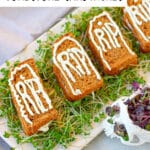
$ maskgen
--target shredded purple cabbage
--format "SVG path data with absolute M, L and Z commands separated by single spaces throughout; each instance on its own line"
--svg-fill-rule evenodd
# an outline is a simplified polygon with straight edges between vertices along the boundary
M 140 86 L 137 82 L 133 82 L 132 85 L 133 90 L 136 91 L 140 88 Z
M 137 125 L 142 128 L 148 130 L 150 130 L 150 88 L 145 88 L 145 89 L 140 91 L 142 92 L 133 99 L 131 101 L 130 99 L 125 102 L 126 105 L 128 105 L 128 109 L 129 115 L 135 125 Z M 137 88 L 138 86 L 135 82 L 134 84 L 134 88 Z

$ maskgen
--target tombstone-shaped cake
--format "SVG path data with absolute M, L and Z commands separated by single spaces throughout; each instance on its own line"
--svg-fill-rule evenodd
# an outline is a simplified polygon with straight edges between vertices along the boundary
M 51 103 L 51 100 L 46 92 L 46 91 L 43 86 L 42 82 L 39 76 L 38 71 L 36 67 L 33 59 L 29 59 L 21 63 L 10 72 L 9 84 L 11 92 L 12 98 L 13 103 L 16 109 L 24 131 L 26 135 L 31 135 L 43 129 L 42 128 L 42 127 L 52 120 L 57 118 L 57 112 L 53 107 Z
M 142 0 L 141 3 L 125 7 L 124 10 L 124 14 L 123 19 L 126 25 L 133 33 L 133 34 L 139 42 L 140 43 L 141 51 L 144 52 L 150 52 L 150 0 Z
M 70 32 L 61 37 L 54 43 L 53 56 L 53 64 L 54 62 L 53 70 L 60 86 L 63 90 L 64 94 L 68 100 L 74 101 L 82 98 L 93 91 L 100 88 L 101 87 L 103 82 L 101 76 L 93 65 L 89 57 L 83 48 L 80 44 L 73 36 Z
M 137 56 L 131 49 L 127 42 L 123 36 L 116 23 L 114 22 L 109 13 L 105 12 L 104 12 L 95 17 L 90 21 L 87 31 L 88 29 L 88 34 L 89 44 L 92 52 L 95 56 L 100 64 L 101 65 L 102 65 L 104 72 L 108 74 L 113 75 L 117 74 L 122 70 L 130 66 L 137 64 Z

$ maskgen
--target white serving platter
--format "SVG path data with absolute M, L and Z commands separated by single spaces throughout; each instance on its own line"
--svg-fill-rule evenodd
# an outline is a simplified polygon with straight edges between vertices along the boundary
M 103 123 L 93 123 L 93 128 L 88 136 L 80 136 L 80 135 L 76 137 L 76 141 L 70 144 L 70 146 L 66 149 L 71 150 L 79 150 L 86 146 L 90 141 L 91 141 L 99 134 L 103 131 L 102 124 Z M 28 149 L 30 150 L 34 150 L 34 146 L 33 148 L 32 144 L 22 144 L 18 145 L 13 137 L 7 138 L 6 138 L 2 135 L 6 132 L 4 131 L 9 131 L 9 129 L 7 127 L 7 121 L 5 118 L 1 118 L 0 121 L 0 137 L 11 147 L 15 148 L 15 150 L 24 150 Z M 29 45 L 20 53 L 16 55 L 16 56 L 9 60 L 12 63 L 16 61 L 16 60 L 20 60 L 21 61 L 25 60 L 34 56 L 34 52 L 38 47 L 37 40 L 36 40 Z M 51 28 L 50 29 L 52 32 L 59 33 L 62 31 L 62 26 L 65 22 L 66 20 L 65 18 L 63 19 Z M 85 11 L 87 11 L 91 8 L 85 7 L 83 8 L 78 8 L 76 9 L 71 13 L 76 14 Z M 47 37 L 47 33 L 44 33 L 43 35 L 38 38 L 38 40 L 42 40 L 42 41 L 46 40 Z M 58 146 L 54 149 L 58 150 L 63 149 L 61 146 Z M 3 64 L 0 68 L 5 67 L 5 64 Z
M 93 123 L 92 125 L 93 129 L 91 129 L 90 134 L 85 136 L 81 136 L 81 135 L 76 136 L 76 140 L 70 144 L 67 150 L 80 150 L 82 149 L 89 143 L 97 136 L 103 131 L 102 122 L 98 123 Z M 34 148 L 31 143 L 26 144 L 22 144 L 18 145 L 13 137 L 6 138 L 2 135 L 6 132 L 4 131 L 9 131 L 9 129 L 7 127 L 7 120 L 4 118 L 0 118 L 0 137 L 11 147 L 15 148 L 15 150 L 26 150 L 26 149 L 30 150 L 34 150 Z M 16 60 L 20 60 L 21 61 L 25 60 L 34 56 L 34 52 L 38 47 L 36 40 L 29 45 L 20 53 L 11 59 L 9 61 L 12 63 L 16 61 Z M 57 24 L 50 28 L 50 30 L 56 33 L 60 33 L 62 30 L 62 26 L 65 22 L 66 20 L 65 18 L 58 22 Z M 81 7 L 83 8 L 78 8 L 73 11 L 72 13 L 75 14 L 85 11 L 87 11 L 91 8 L 87 7 Z M 43 35 L 38 38 L 38 40 L 42 40 L 42 41 L 46 40 L 47 37 L 47 33 L 44 33 Z M 150 73 L 148 73 L 145 77 L 150 84 Z M 56 146 L 55 150 L 61 150 L 63 149 L 60 145 Z M 5 67 L 5 64 L 3 64 L 0 68 Z

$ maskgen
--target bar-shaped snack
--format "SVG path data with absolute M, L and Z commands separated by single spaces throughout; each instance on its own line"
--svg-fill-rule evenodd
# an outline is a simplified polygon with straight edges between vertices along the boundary
M 139 42 L 140 43 L 141 51 L 144 52 L 150 52 L 150 0 L 142 0 L 141 4 L 133 5 L 125 7 L 123 13 L 124 13 L 123 18 L 124 21 L 126 26 L 133 32 L 133 34 Z
M 53 107 L 51 103 L 51 100 L 46 92 L 46 91 L 43 86 L 42 81 L 39 76 L 38 71 L 36 67 L 33 59 L 29 59 L 21 63 L 10 72 L 9 84 L 11 92 L 12 97 L 12 101 L 17 111 L 17 113 L 21 122 L 23 130 L 26 135 L 31 135 L 35 133 L 52 120 L 57 118 L 57 112 Z
M 89 45 L 93 54 L 94 54 L 98 61 L 102 67 L 105 73 L 112 75 L 116 75 L 117 74 L 122 70 L 130 66 L 137 64 L 137 55 L 132 51 L 127 42 L 124 38 L 116 23 L 114 22 L 109 13 L 105 12 L 104 12 L 94 17 L 90 22 L 87 31 L 89 41 Z
M 103 81 L 100 75 L 96 69 L 93 65 L 89 57 L 83 48 L 80 44 L 73 36 L 71 33 L 69 33 L 64 35 L 55 41 L 54 45 L 53 54 L 53 70 L 58 82 L 64 93 L 64 94 L 68 100 L 73 101 L 78 100 L 84 97 L 88 94 L 98 89 L 102 86 L 103 82 Z

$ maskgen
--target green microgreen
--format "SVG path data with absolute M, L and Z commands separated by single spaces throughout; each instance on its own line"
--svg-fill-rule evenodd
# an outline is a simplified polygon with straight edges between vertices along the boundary
M 112 118 L 108 119 L 108 121 L 107 119 L 108 123 L 113 124 L 113 122 Z

